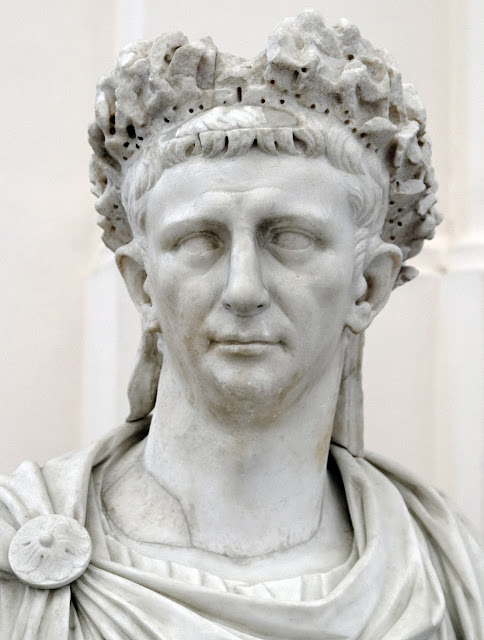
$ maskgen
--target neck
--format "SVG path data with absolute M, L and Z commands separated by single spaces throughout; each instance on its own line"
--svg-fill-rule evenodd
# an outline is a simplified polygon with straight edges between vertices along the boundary
M 178 501 L 185 516 L 193 547 L 235 557 L 257 556 L 291 547 L 309 540 L 319 528 L 325 484 L 326 465 L 342 370 L 343 350 L 341 345 L 321 379 L 269 423 L 242 425 L 240 417 L 234 425 L 222 422 L 206 407 L 194 406 L 193 396 L 168 359 L 164 362 L 158 390 L 157 401 L 146 445 L 143 462 L 146 469 L 166 491 Z

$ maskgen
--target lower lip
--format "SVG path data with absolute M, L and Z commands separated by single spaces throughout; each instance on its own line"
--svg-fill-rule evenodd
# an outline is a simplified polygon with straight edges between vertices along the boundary
M 251 357 L 262 355 L 272 348 L 280 345 L 280 343 L 256 342 L 245 343 L 229 342 L 219 342 L 214 345 L 224 353 L 228 355 Z

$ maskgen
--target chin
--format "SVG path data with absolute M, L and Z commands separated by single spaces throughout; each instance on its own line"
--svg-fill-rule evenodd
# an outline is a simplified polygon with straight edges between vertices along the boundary
M 237 414 L 239 418 L 243 418 L 243 414 L 249 416 L 256 412 L 262 421 L 265 414 L 273 418 L 285 405 L 285 400 L 298 385 L 302 377 L 286 365 L 279 363 L 275 366 L 266 362 L 254 362 L 246 359 L 242 362 L 219 363 L 215 366 L 211 366 L 203 377 L 204 381 L 203 391 L 209 402 L 215 409 L 217 413 Z

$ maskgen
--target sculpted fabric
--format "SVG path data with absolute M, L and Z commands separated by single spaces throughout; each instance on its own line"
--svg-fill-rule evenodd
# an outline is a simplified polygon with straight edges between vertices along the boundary
M 438 492 L 422 484 L 408 473 L 376 456 L 354 457 L 345 449 L 334 444 L 330 452 L 342 479 L 354 532 L 353 548 L 347 560 L 333 571 L 255 584 L 226 580 L 206 572 L 145 556 L 117 540 L 102 513 L 100 498 L 103 470 L 112 457 L 131 448 L 146 436 L 148 420 L 122 427 L 107 438 L 82 451 L 50 461 L 42 468 L 27 461 L 12 475 L 0 479 L 1 513 L 0 637 L 4 640 L 32 640 L 39 638 L 119 640 L 127 637 L 141 640 L 184 637 L 211 640 L 253 639 L 304 640 L 327 638 L 335 639 L 386 640 L 483 638 L 484 569 L 482 547 Z M 18 528 L 39 515 L 67 515 L 86 527 L 94 548 L 89 566 L 77 580 L 57 589 L 38 589 L 22 583 L 12 573 L 6 556 L 12 536 Z

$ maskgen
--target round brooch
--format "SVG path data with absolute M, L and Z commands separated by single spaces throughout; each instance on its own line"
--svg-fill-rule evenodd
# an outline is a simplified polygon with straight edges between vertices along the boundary
M 12 570 L 19 579 L 30 586 L 43 589 L 50 589 L 59 588 L 72 582 L 81 576 L 87 567 L 91 558 L 92 548 L 91 540 L 88 531 L 76 520 L 67 516 L 51 514 L 34 518 L 21 527 L 14 536 L 10 544 L 8 555 L 9 562 Z

